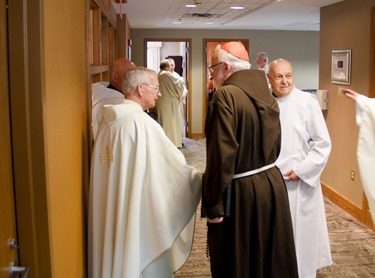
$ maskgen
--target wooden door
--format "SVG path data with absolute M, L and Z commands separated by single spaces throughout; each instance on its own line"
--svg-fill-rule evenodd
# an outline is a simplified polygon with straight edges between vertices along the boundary
M 370 48 L 372 51 L 370 54 L 370 82 L 369 97 L 374 98 L 375 98 L 375 7 L 373 7 L 371 11 L 371 33 L 370 44 Z
M 9 98 L 8 69 L 7 33 L 7 24 L 6 20 L 7 16 L 6 0 L 0 0 L 0 62 L 0 135 L 0 221 L 0 278 L 10 277 L 9 270 L 9 266 L 13 263 L 17 264 L 18 258 L 17 242 L 16 237 L 17 233 L 16 229 L 15 206 L 14 199 L 12 162 L 11 149 Z
M 371 10 L 371 21 L 370 44 L 370 50 L 372 50 L 370 53 L 370 80 L 368 97 L 373 98 L 375 98 L 375 8 L 374 6 Z M 363 193 L 362 211 L 362 215 L 363 221 L 367 226 L 374 230 L 375 230 L 375 224 L 372 220 L 373 217 L 371 215 L 366 195 Z

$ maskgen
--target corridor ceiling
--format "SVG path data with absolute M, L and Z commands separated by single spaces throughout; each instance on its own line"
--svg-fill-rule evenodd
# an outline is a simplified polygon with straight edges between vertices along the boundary
M 230 0 L 127 0 L 127 3 L 116 3 L 120 0 L 111 0 L 116 13 L 120 14 L 121 12 L 127 15 L 131 28 L 136 29 L 142 28 L 171 29 L 224 29 L 247 30 L 289 30 L 312 31 L 319 31 L 320 15 L 320 7 L 330 5 L 344 0 Z M 231 9 L 231 7 L 243 7 L 243 9 Z M 186 7 L 186 5 L 194 5 L 197 7 Z

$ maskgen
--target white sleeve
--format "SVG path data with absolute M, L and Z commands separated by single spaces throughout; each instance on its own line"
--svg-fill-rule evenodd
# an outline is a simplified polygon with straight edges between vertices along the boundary
M 368 99 L 369 98 L 363 95 L 359 94 L 358 93 L 356 100 L 356 122 L 357 126 L 359 126 L 361 125 L 362 115 L 362 111 L 365 104 Z

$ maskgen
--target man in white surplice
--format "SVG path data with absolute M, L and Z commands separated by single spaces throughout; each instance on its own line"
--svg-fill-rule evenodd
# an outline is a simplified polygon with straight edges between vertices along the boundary
M 156 109 L 157 113 L 158 121 L 164 130 L 169 139 L 178 147 L 182 147 L 183 125 L 182 116 L 181 105 L 186 87 L 185 86 L 185 82 L 179 77 L 177 78 L 172 75 L 170 71 L 171 66 L 168 59 L 163 59 L 160 63 L 160 71 L 158 75 L 158 78 L 162 95 L 158 100 L 156 104 Z
M 111 277 L 136 278 L 141 277 L 164 278 L 173 277 L 173 273 L 185 263 L 191 251 L 195 220 L 195 213 L 201 194 L 201 176 L 195 168 L 187 165 L 183 155 L 168 138 L 159 124 L 143 111 L 154 106 L 157 98 L 161 95 L 156 72 L 142 67 L 138 67 L 127 70 L 123 85 L 125 100 L 120 104 L 103 106 L 103 119 L 100 123 L 93 151 L 90 187 L 89 222 L 89 251 L 89 278 Z
M 373 222 L 375 224 L 375 176 L 373 172 L 373 168 L 375 164 L 375 98 L 369 98 L 354 91 L 349 89 L 344 89 L 343 91 L 346 96 L 356 102 L 356 123 L 360 129 L 359 132 L 357 152 L 357 158 L 364 190 L 367 198 Z
M 270 64 L 268 76 L 271 86 L 271 90 L 278 103 L 280 111 L 280 120 L 282 137 L 281 144 L 281 151 L 276 163 L 284 176 L 287 188 L 293 225 L 299 274 L 299 278 L 315 278 L 317 269 L 331 265 L 332 261 L 323 198 L 320 181 L 320 176 L 327 162 L 331 148 L 330 138 L 323 115 L 315 95 L 301 91 L 294 86 L 293 71 L 292 65 L 284 59 L 277 59 Z
M 124 96 L 121 89 L 124 74 L 127 69 L 135 66 L 133 62 L 124 58 L 119 58 L 113 62 L 110 78 L 111 82 L 99 82 L 91 84 L 92 94 L 92 124 L 93 136 L 95 140 L 95 138 L 99 124 L 103 116 L 102 111 L 103 106 L 107 104 L 119 104 L 124 100 Z
M 181 80 L 183 84 L 183 92 L 181 98 L 181 118 L 183 130 L 182 131 L 182 139 L 185 139 L 186 137 L 186 130 L 185 109 L 186 99 L 188 91 L 186 87 L 186 83 L 185 79 L 181 76 L 175 70 L 175 63 L 174 59 L 170 58 L 168 58 L 168 60 L 170 63 L 170 69 L 169 69 L 173 77 L 177 78 Z

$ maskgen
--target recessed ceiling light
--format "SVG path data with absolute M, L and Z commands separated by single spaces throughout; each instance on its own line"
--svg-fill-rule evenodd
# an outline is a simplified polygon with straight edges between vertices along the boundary
M 216 23 L 212 22 L 207 22 L 204 24 L 208 25 L 212 25 Z
M 175 21 L 175 22 L 172 23 L 174 24 L 181 24 L 183 22 L 179 21 Z
M 190 8 L 198 7 L 194 4 L 186 4 L 185 7 Z
M 233 6 L 231 7 L 230 8 L 230 9 L 237 10 L 242 10 L 245 8 L 242 6 Z

